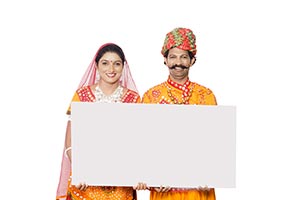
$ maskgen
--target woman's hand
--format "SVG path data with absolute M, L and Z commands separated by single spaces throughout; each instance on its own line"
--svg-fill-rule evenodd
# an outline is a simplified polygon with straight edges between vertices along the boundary
M 80 184 L 76 186 L 76 188 L 82 191 L 84 191 L 88 188 L 88 184 L 84 183 L 80 183 Z
M 135 190 L 144 190 L 149 189 L 149 188 L 146 183 L 142 183 L 140 182 L 135 186 L 132 188 Z

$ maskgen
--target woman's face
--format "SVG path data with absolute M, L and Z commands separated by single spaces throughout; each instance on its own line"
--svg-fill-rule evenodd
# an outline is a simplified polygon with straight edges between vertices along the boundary
M 119 81 L 120 78 L 122 74 L 123 67 L 123 63 L 120 57 L 116 53 L 112 52 L 106 52 L 99 61 L 97 66 L 100 77 L 100 80 L 105 82 L 108 83 L 113 84 Z

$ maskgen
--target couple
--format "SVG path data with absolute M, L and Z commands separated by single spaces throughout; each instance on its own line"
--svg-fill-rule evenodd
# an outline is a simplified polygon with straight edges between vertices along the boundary
M 123 51 L 118 45 L 110 43 L 101 46 L 94 57 L 82 79 L 73 97 L 72 101 L 88 102 L 107 102 L 112 103 L 116 102 L 129 103 L 148 103 L 171 104 L 188 104 L 217 105 L 216 100 L 212 91 L 207 88 L 189 80 L 188 74 L 190 67 L 196 62 L 196 37 L 190 29 L 184 28 L 176 28 L 169 32 L 166 36 L 161 52 L 164 57 L 164 64 L 168 67 L 169 73 L 167 81 L 153 87 L 146 92 L 141 99 L 138 93 Z M 94 199 L 105 200 L 131 200 L 136 199 L 136 190 L 141 190 L 150 189 L 150 200 L 179 200 L 184 199 L 211 200 L 215 200 L 215 193 L 213 188 L 199 188 L 191 189 L 163 187 L 153 188 L 148 188 L 145 183 L 139 183 L 133 187 L 120 187 L 114 186 L 110 187 L 102 186 L 89 186 L 82 184 L 76 186 L 71 184 L 70 176 L 71 172 L 71 121 L 69 120 L 67 124 L 64 156 L 63 157 L 61 174 L 57 192 L 56 199 L 79 200 L 90 200 Z M 71 115 L 71 110 L 70 106 L 66 114 Z

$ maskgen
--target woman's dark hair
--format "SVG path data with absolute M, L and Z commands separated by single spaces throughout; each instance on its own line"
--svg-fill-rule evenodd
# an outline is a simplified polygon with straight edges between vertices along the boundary
M 191 60 L 194 58 L 195 58 L 193 65 L 196 61 L 196 58 L 192 52 L 188 51 L 189 56 Z M 164 56 L 166 59 L 169 53 L 169 50 L 167 50 L 164 55 Z M 166 64 L 165 61 L 164 64 Z
M 126 60 L 125 57 L 123 50 L 117 45 L 115 44 L 109 44 L 103 47 L 99 50 L 95 59 L 95 63 L 96 61 L 97 65 L 100 59 L 104 54 L 108 52 L 112 52 L 118 54 L 118 56 L 121 58 L 123 65 Z

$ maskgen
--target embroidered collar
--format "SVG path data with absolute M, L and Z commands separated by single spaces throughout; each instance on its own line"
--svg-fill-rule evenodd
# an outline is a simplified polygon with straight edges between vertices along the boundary
M 184 84 L 180 84 L 175 82 L 170 79 L 170 76 L 167 81 L 167 83 L 176 88 L 184 92 L 188 92 L 189 90 L 188 88 L 191 83 L 189 79 L 188 78 Z

